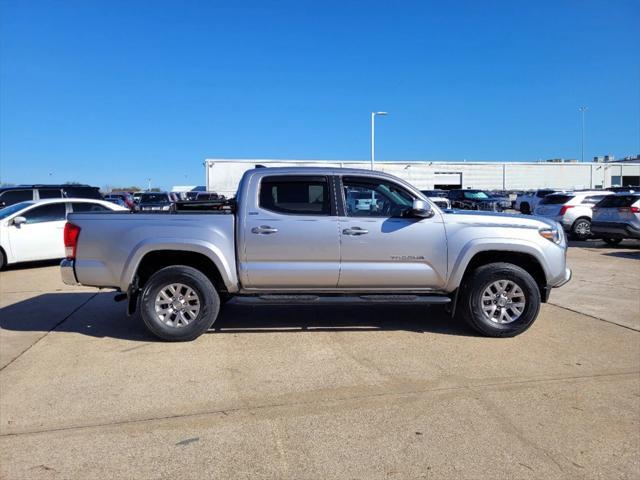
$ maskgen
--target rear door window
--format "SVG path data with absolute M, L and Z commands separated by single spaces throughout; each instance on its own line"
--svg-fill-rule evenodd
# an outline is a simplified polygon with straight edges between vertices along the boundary
M 62 193 L 61 189 L 38 189 L 38 194 L 40 199 L 61 198 L 62 198 Z
M 279 213 L 303 215 L 330 215 L 330 206 L 328 181 L 326 177 L 266 177 L 261 180 L 259 203 L 261 208 Z
M 68 198 L 83 198 L 98 199 L 102 199 L 98 187 L 85 187 L 73 186 L 69 186 L 64 188 L 64 196 Z
M 594 196 L 588 196 L 583 199 L 581 203 L 583 204 L 594 205 L 599 202 L 605 198 L 605 195 L 596 195 Z
M 633 205 L 636 201 L 640 200 L 640 195 L 609 195 L 604 197 L 598 205 L 599 208 L 612 208 L 629 207 Z
M 65 203 L 52 203 L 33 208 L 22 215 L 26 218 L 28 224 L 32 224 L 65 220 L 66 216 L 66 208 Z

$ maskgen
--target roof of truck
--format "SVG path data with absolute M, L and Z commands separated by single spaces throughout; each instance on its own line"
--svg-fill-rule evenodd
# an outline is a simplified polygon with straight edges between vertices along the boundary
M 349 175 L 364 175 L 362 174 L 381 176 L 392 178 L 398 178 L 393 175 L 377 170 L 331 167 L 261 167 L 248 170 L 248 172 L 260 173 L 289 174 L 314 173 L 328 175 L 338 175 L 342 176 Z

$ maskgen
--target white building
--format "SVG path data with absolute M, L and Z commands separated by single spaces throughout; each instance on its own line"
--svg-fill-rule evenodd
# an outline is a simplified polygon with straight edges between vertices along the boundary
M 421 189 L 446 188 L 474 188 L 492 190 L 529 190 L 546 187 L 561 189 L 606 188 L 614 186 L 640 185 L 640 163 L 592 163 L 514 162 L 426 162 L 376 161 L 375 166 L 376 170 L 384 171 L 404 179 Z M 238 184 L 244 172 L 259 165 L 266 167 L 299 166 L 324 166 L 369 169 L 369 161 L 291 160 L 234 159 L 207 159 L 204 163 L 207 190 L 223 194 L 229 197 L 234 195 Z

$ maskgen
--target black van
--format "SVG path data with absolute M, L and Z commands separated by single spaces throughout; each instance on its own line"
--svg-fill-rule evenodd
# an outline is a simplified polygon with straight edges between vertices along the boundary
M 6 187 L 0 188 L 0 209 L 23 201 L 36 200 L 54 198 L 79 198 L 102 199 L 99 188 L 86 185 L 75 184 L 59 185 L 25 185 Z

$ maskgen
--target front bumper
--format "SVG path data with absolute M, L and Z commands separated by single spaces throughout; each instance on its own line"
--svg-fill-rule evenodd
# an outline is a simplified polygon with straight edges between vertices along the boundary
M 63 259 L 60 265 L 62 281 L 67 285 L 80 285 L 76 278 L 75 274 L 74 265 L 74 260 Z
M 600 222 L 596 221 L 591 224 L 591 234 L 596 237 L 617 238 L 629 238 L 640 239 L 640 230 L 627 223 L 617 222 Z
M 564 285 L 570 281 L 572 277 L 572 271 L 567 267 L 564 274 L 563 278 L 558 282 L 553 285 L 547 285 L 543 288 L 542 293 L 543 297 L 542 302 L 546 303 L 549 299 L 552 288 L 558 288 Z

